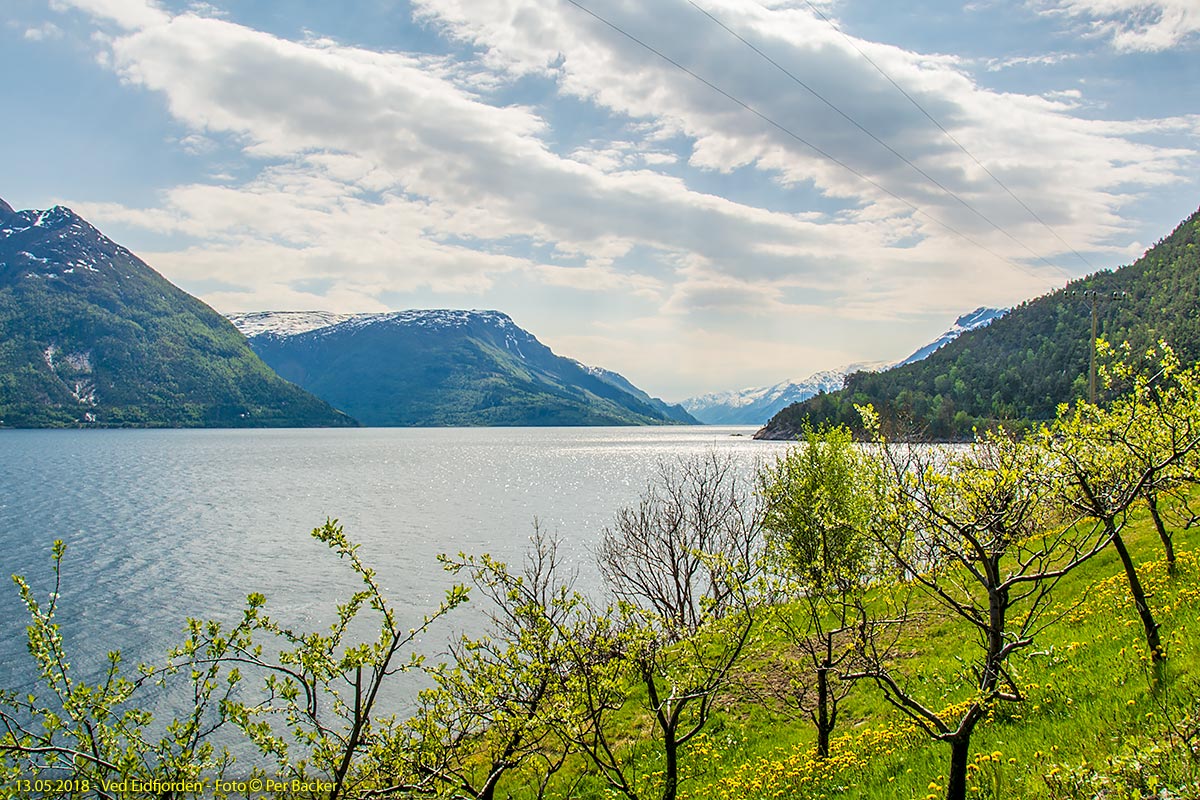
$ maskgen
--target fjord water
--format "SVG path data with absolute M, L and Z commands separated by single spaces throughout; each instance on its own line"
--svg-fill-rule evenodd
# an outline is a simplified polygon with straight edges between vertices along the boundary
M 127 665 L 159 659 L 179 639 L 186 616 L 234 621 L 248 592 L 263 592 L 272 615 L 298 629 L 317 630 L 332 622 L 334 606 L 357 587 L 348 567 L 309 534 L 327 518 L 339 519 L 396 606 L 415 623 L 435 606 L 452 580 L 437 564 L 438 553 L 489 553 L 511 563 L 521 560 L 534 517 L 562 539 L 561 554 L 587 590 L 598 585 L 592 554 L 602 531 L 620 507 L 636 502 L 658 460 L 713 449 L 730 453 L 749 474 L 756 460 L 772 457 L 783 445 L 751 440 L 752 427 L 402 429 L 0 431 L 0 556 L 3 574 L 25 574 L 43 603 L 52 589 L 51 544 L 58 537 L 67 543 L 58 616 L 76 665 L 91 673 L 112 649 L 121 649 Z M 0 688 L 22 689 L 35 675 L 24 645 L 25 611 L 12 584 L 0 591 Z M 434 655 L 452 627 L 471 627 L 454 619 L 422 645 Z

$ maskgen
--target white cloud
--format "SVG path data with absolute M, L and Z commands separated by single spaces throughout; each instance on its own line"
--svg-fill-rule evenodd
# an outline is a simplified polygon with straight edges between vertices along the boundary
M 590 164 L 553 155 L 542 141 L 546 123 L 527 108 L 492 106 L 466 95 L 452 83 L 428 71 L 420 58 L 320 44 L 290 42 L 219 20 L 182 16 L 117 39 L 112 43 L 113 65 L 127 81 L 164 93 L 174 115 L 198 131 L 237 135 L 250 156 L 290 159 L 294 169 L 286 196 L 327 203 L 336 201 L 348 188 L 314 176 L 313 170 L 330 170 L 335 162 L 355 173 L 344 176 L 353 188 L 388 189 L 420 199 L 430 235 L 466 237 L 480 241 L 502 239 L 516 232 L 569 253 L 585 252 L 613 238 L 666 251 L 700 251 L 727 268 L 733 258 L 744 259 L 746 241 L 752 241 L 764 271 L 795 269 L 778 262 L 760 245 L 804 240 L 814 253 L 837 253 L 846 239 L 838 229 L 689 190 L 682 180 L 640 168 L 629 168 L 620 148 L 589 153 Z M 194 235 L 219 232 L 227 220 L 212 220 L 210 203 L 188 208 L 183 202 L 200 203 L 204 192 L 192 187 L 172 195 L 172 203 L 192 216 L 185 228 Z M 245 218 L 262 200 L 251 185 L 238 190 L 220 189 L 222 214 Z M 276 170 L 271 180 L 284 180 L 285 174 Z
M 177 142 L 185 152 L 191 155 L 204 155 L 215 150 L 217 146 L 216 142 L 210 138 L 198 133 L 191 133 L 178 139 Z
M 279 167 L 266 170 L 254 183 L 235 188 L 206 185 L 180 186 L 168 192 L 160 209 L 131 209 L 111 204 L 75 203 L 76 211 L 100 225 L 130 225 L 157 232 L 194 237 L 204 243 L 178 251 L 142 253 L 148 261 L 183 283 L 211 280 L 248 288 L 247 292 L 208 297 L 210 302 L 237 299 L 236 307 L 222 310 L 253 310 L 244 303 L 278 291 L 283 298 L 297 294 L 290 286 L 328 280 L 337 290 L 310 298 L 307 306 L 342 311 L 361 310 L 347 303 L 352 297 L 364 306 L 379 307 L 378 294 L 428 288 L 448 292 L 481 292 L 490 287 L 496 275 L 532 266 L 526 260 L 438 242 L 423 233 L 439 223 L 426 204 L 393 195 L 373 202 L 356 197 L 360 189 L 335 178 L 316 164 L 306 167 Z
M 1071 16 L 1085 18 L 1095 32 L 1108 38 L 1116 50 L 1154 52 L 1177 47 L 1194 38 L 1200 30 L 1200 4 L 1193 0 L 1060 0 L 1053 8 Z
M 360 311 L 413 291 L 479 295 L 505 284 L 654 304 L 678 341 L 641 354 L 679 386 L 691 378 L 678 353 L 696 326 L 724 325 L 730 338 L 767 341 L 774 334 L 822 339 L 829 352 L 862 327 L 921 309 L 956 314 L 975 305 L 1014 302 L 1064 280 L 1017 244 L 928 183 L 680 0 L 651 5 L 594 3 L 617 21 L 794 131 L 1020 267 L 985 253 L 559 0 L 416 0 L 421 18 L 473 46 L 475 61 L 346 46 L 315 36 L 296 42 L 216 17 L 214 9 L 171 16 L 152 3 L 117 0 L 69 0 L 111 28 L 96 40 L 102 59 L 130 86 L 157 93 L 186 132 L 176 144 L 198 157 L 241 148 L 241 169 L 212 164 L 213 184 L 191 183 L 167 189 L 152 207 L 73 203 L 91 220 L 191 238 L 193 245 L 144 254 L 173 280 L 234 287 L 204 294 L 223 311 L 289 307 Z M 1191 179 L 1195 151 L 1154 142 L 1196 130 L 1197 118 L 1101 121 L 1074 116 L 1086 99 L 1076 89 L 1041 96 L 991 91 L 975 81 L 959 58 L 855 41 L 1078 249 L 1093 251 L 1127 247 L 1128 226 L 1119 212 L 1141 192 Z M 1053 258 L 1067 250 L 934 128 L 833 29 L 797 5 L 711 0 L 705 6 L 1041 255 Z M 555 129 L 552 103 L 565 97 L 606 124 L 595 138 Z M 504 106 L 492 99 L 525 79 L 549 87 L 547 96 Z M 596 322 L 575 318 L 576 330 L 555 340 L 601 341 Z M 736 170 L 744 187 L 733 200 L 708 189 Z M 851 358 L 810 364 L 813 369 L 900 353 L 857 350 Z
M 38 26 L 29 28 L 24 31 L 23 36 L 26 40 L 35 41 L 39 41 L 62 38 L 63 34 L 62 30 L 52 22 L 47 22 Z
M 619 292 L 626 295 L 657 299 L 661 298 L 665 284 L 657 279 L 635 273 L 619 272 L 609 265 L 596 263 L 583 267 L 568 267 L 544 264 L 531 265 L 526 270 L 536 283 L 591 292 Z
M 170 16 L 151 0 L 50 0 L 51 7 L 59 10 L 74 8 L 85 12 L 98 19 L 115 24 L 124 30 L 136 30 L 147 26 L 164 24 Z
M 993 72 L 1020 66 L 1048 66 L 1058 64 L 1079 57 L 1074 53 L 1051 53 L 1033 56 L 1021 56 L 1002 59 L 995 58 L 986 60 L 987 70 Z
M 910 214 L 908 207 L 830 162 L 573 7 L 548 0 L 418 0 L 421 12 L 453 35 L 485 49 L 487 59 L 515 76 L 542 74 L 556 79 L 561 91 L 691 140 L 692 167 L 724 173 L 747 165 L 793 188 L 813 181 L 823 194 L 862 203 L 864 218 Z M 1189 155 L 1132 142 L 1107 131 L 1103 124 L 1070 116 L 1074 102 L 990 91 L 973 82 L 955 57 L 917 53 L 859 39 L 855 43 L 927 107 L 1020 195 L 1031 199 L 1079 248 L 1097 244 L 1121 223 L 1118 211 L 1129 200 L 1126 165 L 1137 162 L 1148 186 L 1186 175 Z M 845 111 L 1040 253 L 1058 253 L 1062 245 L 1011 201 L 976 165 L 943 138 L 833 28 L 796 7 L 772 9 L 739 0 L 707 3 L 712 13 L 837 103 Z M 672 3 L 670 8 L 593 3 L 618 25 L 677 58 L 739 98 L 933 214 L 1012 258 L 1027 258 L 1029 253 L 934 187 L 685 3 Z M 920 236 L 945 237 L 937 224 L 921 218 Z

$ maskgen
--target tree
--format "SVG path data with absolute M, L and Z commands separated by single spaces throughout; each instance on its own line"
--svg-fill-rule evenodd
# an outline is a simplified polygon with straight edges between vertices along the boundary
M 1200 412 L 1200 378 L 1195 367 L 1184 370 L 1171 347 L 1161 340 L 1156 347 L 1147 351 L 1141 365 L 1150 369 L 1138 370 L 1130 356 L 1128 344 L 1124 346 L 1124 360 L 1118 360 L 1102 373 L 1108 385 L 1119 379 L 1132 385 L 1127 395 L 1115 404 L 1114 412 L 1127 415 L 1139 406 L 1149 409 L 1148 423 L 1136 429 L 1131 451 L 1139 464 L 1150 471 L 1143 490 L 1143 495 L 1163 547 L 1169 575 L 1176 573 L 1176 556 L 1171 532 L 1167 529 L 1160 511 L 1160 498 L 1170 496 L 1186 508 L 1191 487 L 1198 482 L 1197 416 Z
M 491 800 L 503 775 L 532 763 L 539 763 L 538 797 L 544 796 L 550 778 L 561 768 L 571 749 L 562 734 L 567 703 L 565 694 L 572 653 L 566 637 L 578 638 L 580 626 L 588 619 L 586 604 L 561 573 L 557 540 L 547 536 L 535 520 L 531 546 L 519 575 L 489 556 L 442 558 L 446 569 L 455 574 L 464 572 L 489 603 L 490 631 L 480 638 L 463 637 L 450 647 L 451 662 L 430 672 L 437 685 L 420 693 L 420 710 L 407 724 L 407 734 L 399 746 L 400 760 L 407 761 L 419 782 L 416 787 L 484 800 Z
M 817 757 L 828 758 L 830 736 L 837 723 L 840 702 L 849 694 L 854 682 L 844 678 L 856 650 L 856 637 L 865 631 L 871 615 L 862 599 L 869 581 L 881 574 L 871 532 L 875 517 L 879 485 L 872 460 L 855 446 L 851 432 L 844 426 L 817 431 L 806 424 L 803 444 L 789 450 L 759 474 L 760 492 L 765 501 L 764 527 L 768 535 L 770 560 L 781 577 L 781 596 L 800 608 L 801 622 L 795 622 L 789 605 L 778 607 L 772 619 L 803 656 L 803 665 L 783 654 L 775 671 L 788 677 L 787 691 L 775 693 L 784 703 L 810 718 L 817 731 Z
M 466 599 L 466 589 L 453 587 L 437 610 L 408 629 L 384 596 L 373 571 L 360 560 L 357 548 L 332 519 L 312 533 L 346 561 L 364 586 L 341 605 L 328 632 L 298 632 L 265 614 L 266 599 L 252 592 L 236 624 L 188 619 L 186 640 L 159 666 L 141 666 L 136 680 L 122 676 L 120 653 L 109 653 L 107 671 L 96 685 L 79 679 L 71 665 L 57 622 L 63 543 L 54 545 L 55 589 L 43 604 L 21 576 L 13 576 L 30 616 L 29 643 L 44 694 L 0 692 L 0 777 L 51 776 L 61 780 L 63 798 L 91 792 L 104 799 L 127 793 L 110 787 L 124 779 L 164 786 L 163 797 L 199 794 L 200 777 L 222 777 L 234 761 L 228 750 L 215 748 L 211 736 L 225 726 L 234 726 L 276 764 L 276 777 L 307 786 L 299 793 L 333 799 L 402 793 L 411 782 L 390 747 L 398 738 L 394 719 L 377 714 L 381 689 L 394 675 L 420 666 L 422 658 L 411 651 L 416 641 L 437 620 Z M 165 725 L 165 735 L 156 740 L 148 736 L 153 721 L 145 691 L 153 686 L 185 699 L 184 713 Z M 350 632 L 364 608 L 377 613 L 378 634 L 373 641 L 352 643 Z M 257 694 L 242 671 L 263 678 Z M 15 796 L 29 794 L 14 782 Z
M 246 614 L 255 635 L 267 635 L 276 657 L 266 655 L 262 644 L 238 642 L 216 660 L 193 656 L 193 664 L 219 663 L 232 668 L 249 668 L 263 675 L 263 692 L 256 701 L 230 700 L 223 704 L 223 715 L 240 728 L 261 753 L 275 761 L 279 777 L 309 784 L 325 783 L 319 794 L 331 800 L 396 793 L 408 782 L 406 775 L 398 775 L 390 750 L 397 738 L 394 719 L 376 715 L 381 688 L 393 676 L 419 667 L 423 659 L 411 649 L 432 624 L 468 598 L 465 588 L 454 585 L 436 611 L 423 617 L 413 628 L 406 627 L 383 593 L 374 573 L 358 556 L 358 545 L 351 542 L 333 519 L 311 533 L 347 562 L 364 587 L 337 608 L 337 617 L 327 633 L 297 631 L 262 612 L 262 596 L 252 596 Z M 364 607 L 376 612 L 378 633 L 372 642 L 347 643 L 351 628 Z
M 866 641 L 865 668 L 854 677 L 873 679 L 891 704 L 916 722 L 930 736 L 951 746 L 951 760 L 946 793 L 947 800 L 963 800 L 966 795 L 966 779 L 971 737 L 976 727 L 996 702 L 1019 702 L 1023 697 L 1019 678 L 1007 665 L 1011 654 L 1030 645 L 1047 623 L 1045 617 L 1052 590 L 1063 576 L 1101 551 L 1110 541 L 1103 525 L 1086 526 L 1061 518 L 1048 475 L 1047 452 L 1033 440 L 1015 441 L 999 433 L 955 453 L 889 446 L 883 451 L 888 469 L 888 502 L 883 505 L 880 544 L 919 590 L 975 632 L 978 652 L 962 675 L 967 697 L 948 709 L 936 710 L 921 700 L 902 674 Z
M 81 678 L 73 667 L 57 621 L 65 546 L 60 539 L 52 545 L 54 588 L 45 602 L 40 602 L 24 576 L 12 576 L 31 619 L 27 631 L 29 653 L 37 666 L 38 685 L 26 692 L 0 691 L 0 777 L 5 779 L 3 790 L 13 791 L 12 796 L 43 795 L 43 790 L 23 787 L 29 778 L 53 778 L 62 798 L 94 794 L 105 799 L 121 793 L 107 786 L 128 778 L 180 787 L 197 786 L 201 775 L 220 777 L 233 761 L 227 750 L 213 746 L 209 737 L 226 722 L 219 709 L 229 702 L 241 678 L 236 672 L 221 677 L 220 661 L 248 644 L 254 624 L 250 611 L 227 632 L 217 624 L 188 620 L 188 639 L 171 653 L 175 660 L 159 667 L 141 665 L 135 678 L 122 674 L 120 652 L 108 652 L 107 667 L 94 685 Z M 166 724 L 159 739 L 153 739 L 147 692 L 182 690 L 175 696 L 191 699 L 182 705 L 183 713 Z M 252 596 L 251 605 L 259 604 L 260 596 Z
M 1040 439 L 1051 454 L 1058 473 L 1059 490 L 1073 510 L 1100 521 L 1122 563 L 1151 656 L 1156 663 L 1165 659 L 1159 630 L 1131 555 L 1121 534 L 1131 505 L 1145 497 L 1156 503 L 1157 493 L 1178 484 L 1186 474 L 1194 472 L 1192 464 L 1200 447 L 1200 387 L 1195 369 L 1181 370 L 1170 348 L 1163 343 L 1146 355 L 1158 366 L 1156 371 L 1146 376 L 1128 359 L 1103 376 L 1109 385 L 1115 376 L 1133 385 L 1106 409 L 1083 402 L 1072 408 L 1062 406 L 1053 425 L 1043 431 Z M 1169 562 L 1173 557 L 1173 548 L 1164 528 L 1159 530 Z M 1102 352 L 1112 353 L 1110 348 L 1101 343 Z
M 618 600 L 620 625 L 591 639 L 592 652 L 582 648 L 580 668 L 591 673 L 578 685 L 582 714 L 574 738 L 615 790 L 634 800 L 640 795 L 633 765 L 618 752 L 607 724 L 618 706 L 621 681 L 633 679 L 646 692 L 642 700 L 653 721 L 664 760 L 661 800 L 674 800 L 677 794 L 682 750 L 707 726 L 718 692 L 727 685 L 733 668 L 751 637 L 756 612 L 752 583 L 758 574 L 761 539 L 761 508 L 731 458 L 711 452 L 704 455 L 661 464 L 637 507 L 620 510 L 614 527 L 605 531 L 599 551 L 600 569 Z M 612 656 L 595 652 L 597 644 Z

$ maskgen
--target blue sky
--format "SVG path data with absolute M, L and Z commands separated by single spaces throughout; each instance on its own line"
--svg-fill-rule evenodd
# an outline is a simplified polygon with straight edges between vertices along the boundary
M 353 3 L 150 0 L 8 0 L 0 29 L 1 197 L 20 209 L 66 203 L 178 284 L 223 312 L 271 309 L 361 311 L 430 307 L 500 308 L 561 354 L 621 372 L 648 391 L 675 400 L 702 392 L 770 384 L 851 362 L 901 359 L 977 305 L 1012 305 L 1088 272 L 1128 264 L 1200 204 L 1200 9 L 1197 0 L 1053 0 L 891 3 L 880 0 L 411 0 L 359 0 Z M 660 51 L 676 67 L 612 27 Z

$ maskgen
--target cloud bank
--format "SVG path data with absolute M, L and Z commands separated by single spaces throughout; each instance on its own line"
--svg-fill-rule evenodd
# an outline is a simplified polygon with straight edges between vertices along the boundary
M 960 58 L 847 37 L 803 8 L 735 0 L 709 0 L 703 8 L 910 160 L 911 167 L 847 123 L 844 117 L 686 2 L 584 4 L 773 121 L 772 125 L 574 5 L 556 0 L 415 0 L 415 19 L 463 52 L 456 56 L 369 49 L 314 36 L 295 41 L 206 12 L 173 13 L 137 0 L 56 0 L 94 20 L 99 60 L 133 90 L 154 93 L 186 134 L 175 144 L 194 157 L 211 159 L 219 178 L 167 187 L 152 208 L 86 201 L 73 204 L 99 224 L 120 223 L 188 242 L 143 255 L 174 279 L 213 287 L 203 297 L 223 311 L 275 308 L 382 309 L 409 295 L 514 299 L 531 286 L 585 306 L 629 304 L 621 323 L 631 332 L 648 323 L 664 346 L 658 354 L 644 353 L 640 370 L 674 371 L 682 344 L 699 330 L 766 340 L 780 330 L 835 336 L 905 314 L 953 314 L 973 305 L 1017 301 L 1086 270 L 1070 249 L 1101 255 L 1131 251 L 1123 209 L 1144 193 L 1190 180 L 1196 152 L 1159 139 L 1196 133 L 1198 117 L 1108 120 L 1078 115 L 1079 93 L 1022 94 L 983 87 Z M 1056 236 L 1035 220 L 863 58 L 864 52 L 1055 229 Z M 612 334 L 576 317 L 583 330 L 557 329 L 560 341 L 614 348 Z M 1163 3 L 1156 27 L 1184 33 L 1195 22 L 1190 3 Z M 1066 14 L 1112 15 L 1131 2 L 1080 0 L 1062 6 Z M 236 161 L 238 171 L 219 174 L 221 159 Z M 814 147 L 852 167 L 859 176 L 817 153 Z M 674 387 L 695 380 L 680 371 Z

